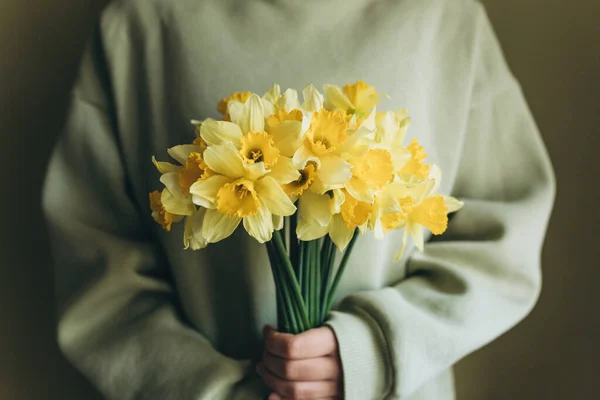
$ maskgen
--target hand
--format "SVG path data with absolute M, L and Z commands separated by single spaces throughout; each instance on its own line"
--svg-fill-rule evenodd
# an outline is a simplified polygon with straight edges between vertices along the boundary
M 265 348 L 263 361 L 257 365 L 257 371 L 264 381 L 273 391 L 268 399 L 272 400 L 295 399 L 307 400 L 312 399 L 338 399 L 343 398 L 343 389 L 342 368 L 338 352 L 337 340 L 332 329 L 328 327 L 316 328 L 297 335 L 277 332 L 273 327 L 268 326 L 264 328 Z

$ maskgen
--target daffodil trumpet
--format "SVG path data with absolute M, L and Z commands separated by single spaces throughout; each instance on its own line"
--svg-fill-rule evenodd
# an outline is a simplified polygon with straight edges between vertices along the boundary
M 191 121 L 195 129 L 195 138 L 190 142 L 166 150 L 176 163 L 152 160 L 159 173 L 163 188 L 149 193 L 151 217 L 167 231 L 175 230 L 178 222 L 183 222 L 183 249 L 200 250 L 213 243 L 225 240 L 241 227 L 254 239 L 265 244 L 275 285 L 279 330 L 295 334 L 323 325 L 329 314 L 355 244 L 362 235 L 370 231 L 375 239 L 386 239 L 391 231 L 404 230 L 395 261 L 401 259 L 411 239 L 416 249 L 424 252 L 425 228 L 435 235 L 445 233 L 448 223 L 447 213 L 458 211 L 464 205 L 460 200 L 439 193 L 442 172 L 436 165 L 426 163 L 427 154 L 417 138 L 405 142 L 410 119 L 406 110 L 382 111 L 377 108 L 381 99 L 389 97 L 362 81 L 342 86 L 324 85 L 324 94 L 311 84 L 302 89 L 302 103 L 298 91 L 274 86 L 262 96 L 251 92 L 237 92 L 222 98 L 216 107 L 223 117 Z

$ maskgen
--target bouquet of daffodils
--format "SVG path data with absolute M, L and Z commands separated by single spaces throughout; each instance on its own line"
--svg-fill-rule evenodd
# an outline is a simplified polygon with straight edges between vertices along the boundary
M 197 129 L 195 141 L 170 148 L 167 152 L 178 164 L 154 161 L 165 189 L 149 193 L 153 218 L 169 232 L 172 223 L 185 220 L 183 241 L 185 248 L 196 250 L 225 239 L 241 224 L 250 236 L 266 244 L 276 288 L 279 331 L 297 333 L 322 325 L 330 310 L 335 293 L 357 237 L 371 230 L 376 238 L 383 239 L 389 231 L 405 229 L 396 259 L 400 257 L 410 236 L 418 249 L 423 250 L 423 226 L 437 236 L 446 230 L 449 212 L 458 210 L 462 205 L 457 199 L 437 194 L 442 172 L 434 165 L 425 164 L 426 153 L 416 139 L 404 146 L 406 131 L 410 120 L 405 110 L 375 111 L 381 96 L 372 86 L 360 81 L 340 88 L 333 85 L 324 85 L 324 97 L 312 84 L 304 88 L 302 104 L 296 90 L 288 89 L 283 93 L 277 84 L 262 96 L 248 92 L 237 92 L 217 104 L 223 119 L 192 120 Z M 343 254 L 337 263 L 338 253 Z

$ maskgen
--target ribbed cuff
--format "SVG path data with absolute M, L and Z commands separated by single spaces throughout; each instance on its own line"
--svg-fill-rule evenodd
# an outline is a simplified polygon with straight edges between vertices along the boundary
M 337 337 L 344 377 L 344 391 L 346 400 L 378 400 L 383 398 L 388 391 L 389 371 L 390 366 L 387 360 L 388 356 L 388 351 L 383 334 L 373 318 L 360 309 L 355 309 L 349 312 L 332 311 L 326 324 L 333 329 Z

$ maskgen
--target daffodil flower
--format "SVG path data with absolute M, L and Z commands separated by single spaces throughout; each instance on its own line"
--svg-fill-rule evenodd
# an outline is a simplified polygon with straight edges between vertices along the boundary
M 302 144 L 294 154 L 293 159 L 294 164 L 298 170 L 304 169 L 308 163 L 315 163 L 318 178 L 326 185 L 331 186 L 342 185 L 350 180 L 352 164 L 343 159 L 340 152 L 347 138 L 348 122 L 343 111 L 331 111 L 323 109 L 313 112 L 307 129 L 303 136 Z
M 273 216 L 289 216 L 295 212 L 296 208 L 278 183 L 273 177 L 266 175 L 256 175 L 253 170 L 248 168 L 237 148 L 231 142 L 220 145 L 209 146 L 204 154 L 204 159 L 208 167 L 217 174 L 193 184 L 190 189 L 194 203 L 207 209 L 202 228 L 202 235 L 209 244 L 222 240 L 231 235 L 242 221 L 247 232 L 261 243 L 271 240 L 272 233 L 275 228 Z
M 164 188 L 162 192 L 154 191 L 149 194 L 150 205 L 152 212 L 152 216 L 155 221 L 159 224 L 167 231 L 171 230 L 172 223 L 181 221 L 184 217 L 181 215 L 177 215 L 169 212 L 164 206 L 163 199 L 168 200 L 172 195 Z
M 414 200 L 411 211 L 407 215 L 406 220 L 403 226 L 404 230 L 403 236 L 402 245 L 395 257 L 395 261 L 399 260 L 403 253 L 410 236 L 418 250 L 423 252 L 424 246 L 423 226 L 436 235 L 444 233 L 447 228 L 448 220 L 447 214 L 453 212 L 458 211 L 462 207 L 464 203 L 451 196 L 445 196 L 437 194 L 441 181 L 441 171 L 437 166 L 431 165 L 430 174 L 428 178 L 420 183 L 409 188 L 408 192 Z
M 326 108 L 333 110 L 342 110 L 351 115 L 355 115 L 360 118 L 366 117 L 379 102 L 380 96 L 373 86 L 369 85 L 363 81 L 358 81 L 353 84 L 348 84 L 342 89 L 334 85 L 324 85 L 324 90 L 327 100 L 325 104 Z

